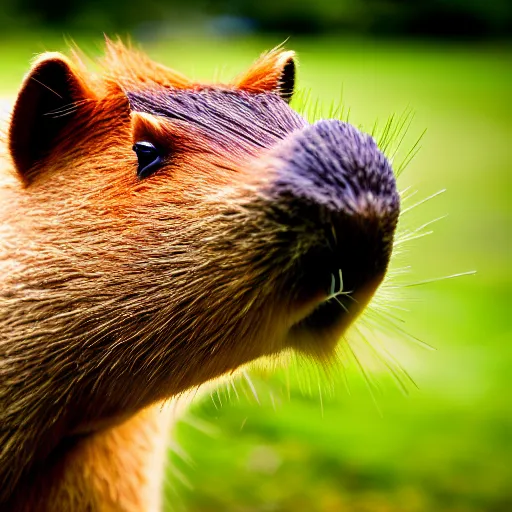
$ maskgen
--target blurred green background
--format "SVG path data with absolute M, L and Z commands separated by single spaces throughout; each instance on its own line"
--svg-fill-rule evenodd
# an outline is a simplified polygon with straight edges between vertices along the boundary
M 253 370 L 250 384 L 242 378 L 235 386 L 197 401 L 176 428 L 165 491 L 167 510 L 255 512 L 277 511 L 349 512 L 512 512 L 512 411 L 511 244 L 512 48 L 509 40 L 512 12 L 508 1 L 461 1 L 403 2 L 391 0 L 293 2 L 286 0 L 165 2 L 161 0 L 110 2 L 83 0 L 65 4 L 55 1 L 3 0 L 0 16 L 0 98 L 4 106 L 11 101 L 32 57 L 39 51 L 65 49 L 72 38 L 92 56 L 101 54 L 102 33 L 128 35 L 155 59 L 199 79 L 229 79 L 242 71 L 262 52 L 289 38 L 286 45 L 299 53 L 298 89 L 310 91 L 309 113 L 318 99 L 319 112 L 327 113 L 332 102 L 343 105 L 345 119 L 370 131 L 377 120 L 381 129 L 391 114 L 415 113 L 400 152 L 403 158 L 425 129 L 420 151 L 399 179 L 400 188 L 419 191 L 405 203 L 405 208 L 445 188 L 445 192 L 408 212 L 401 221 L 401 230 L 412 230 L 433 219 L 448 215 L 433 226 L 433 234 L 405 244 L 407 251 L 393 261 L 396 268 L 410 267 L 410 273 L 393 280 L 403 298 L 396 323 L 406 332 L 436 348 L 428 351 L 395 327 L 370 336 L 374 344 L 384 343 L 418 385 L 405 382 L 407 394 L 394 384 L 390 370 L 375 357 L 363 358 L 366 378 L 353 360 L 333 366 L 329 377 L 316 372 L 313 365 L 300 361 L 275 371 Z M 478 274 L 409 287 L 401 285 L 473 270 Z

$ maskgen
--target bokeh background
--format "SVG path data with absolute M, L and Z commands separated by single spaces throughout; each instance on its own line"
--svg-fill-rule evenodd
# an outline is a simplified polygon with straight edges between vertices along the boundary
M 316 371 L 313 365 L 297 360 L 285 370 L 253 370 L 234 384 L 197 400 L 176 428 L 165 490 L 166 510 L 205 512 L 301 512 L 503 512 L 512 511 L 512 381 L 511 274 L 512 10 L 509 0 L 321 0 L 301 2 L 296 0 L 144 0 L 103 1 L 99 0 L 2 0 L 0 12 L 0 100 L 4 109 L 11 102 L 33 55 L 45 50 L 64 50 L 72 40 L 93 57 L 101 53 L 103 33 L 131 38 L 152 57 L 195 78 L 228 80 L 246 68 L 261 52 L 287 40 L 286 46 L 299 52 L 298 90 L 304 91 L 294 105 L 313 117 L 327 115 L 332 107 L 342 107 L 342 117 L 367 130 L 382 132 L 389 117 L 395 114 L 394 127 L 409 126 L 395 161 L 403 160 L 426 128 L 417 154 L 400 177 L 400 187 L 409 197 L 406 208 L 446 188 L 444 192 L 405 213 L 400 229 L 411 232 L 430 221 L 447 216 L 415 234 L 433 233 L 406 243 L 393 268 L 409 270 L 391 283 L 403 298 L 400 308 L 374 318 L 382 325 L 368 336 L 373 345 L 389 350 L 416 382 L 394 378 L 392 370 L 369 350 L 360 358 L 364 371 L 350 357 L 332 368 L 329 377 Z M 474 270 L 477 274 L 436 281 L 435 279 Z M 437 349 L 422 348 L 421 341 Z

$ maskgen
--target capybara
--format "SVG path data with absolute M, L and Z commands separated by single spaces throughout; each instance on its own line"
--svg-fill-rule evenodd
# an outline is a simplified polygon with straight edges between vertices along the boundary
M 0 505 L 1 511 L 158 511 L 167 431 L 172 412 L 163 403 L 261 357 L 295 349 L 320 361 L 329 357 L 346 328 L 363 310 L 384 277 L 389 262 L 400 206 L 393 170 L 372 137 L 339 120 L 321 120 L 311 125 L 288 105 L 294 91 L 295 65 L 293 52 L 278 48 L 263 55 L 242 75 L 229 84 L 195 83 L 119 42 L 108 41 L 96 74 L 88 71 L 77 51 L 69 58 L 59 53 L 46 53 L 37 58 L 21 86 L 6 132 L 4 163 L 0 169 Z

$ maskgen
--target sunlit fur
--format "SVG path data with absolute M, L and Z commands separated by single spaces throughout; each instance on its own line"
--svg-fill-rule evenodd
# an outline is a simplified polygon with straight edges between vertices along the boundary
M 0 504 L 7 510 L 49 510 L 157 510 L 163 460 L 163 438 L 172 415 L 160 402 L 229 372 L 254 359 L 291 348 L 286 335 L 296 320 L 297 307 L 287 288 L 294 279 L 283 280 L 295 267 L 299 256 L 314 243 L 304 228 L 284 229 L 270 193 L 277 173 L 275 163 L 284 152 L 279 142 L 308 127 L 307 122 L 280 100 L 282 71 L 294 54 L 278 50 L 263 56 L 248 72 L 229 85 L 197 84 L 118 43 L 108 42 L 101 75 L 91 76 L 76 56 L 73 61 L 56 54 L 44 56 L 34 63 L 34 71 L 52 61 L 66 74 L 73 101 L 44 114 L 65 121 L 50 146 L 27 155 L 18 142 L 30 133 L 31 108 L 25 108 L 23 95 L 16 105 L 10 130 L 11 163 L 0 173 L 0 416 Z M 156 98 L 165 92 L 205 94 L 228 108 L 233 101 L 253 116 L 247 126 L 227 117 L 224 132 L 215 132 L 214 116 L 203 126 L 190 128 L 185 118 L 170 118 L 137 106 L 152 91 Z M 360 204 L 365 219 L 386 226 L 382 271 L 386 266 L 398 213 L 398 201 L 383 188 L 388 205 L 379 196 Z M 165 165 L 149 179 L 139 181 L 132 143 L 149 139 L 160 145 L 166 156 Z M 361 136 L 375 162 L 381 162 L 375 145 Z M 322 346 L 310 347 L 322 356 Z M 23 85 L 30 88 L 30 74 Z

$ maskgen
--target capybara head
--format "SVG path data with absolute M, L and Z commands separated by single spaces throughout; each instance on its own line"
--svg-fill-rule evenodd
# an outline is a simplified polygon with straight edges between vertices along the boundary
M 386 273 L 399 211 L 399 198 L 392 169 L 372 138 L 343 121 L 323 120 L 310 124 L 288 105 L 294 89 L 294 53 L 278 49 L 262 56 L 245 74 L 229 85 L 196 83 L 117 43 L 109 42 L 99 75 L 89 74 L 76 56 L 71 60 L 59 54 L 46 54 L 37 60 L 23 84 L 13 111 L 8 142 L 16 179 L 5 179 L 1 200 L 3 238 L 0 242 L 1 286 L 0 348 L 5 378 L 0 391 L 7 427 L 35 420 L 41 432 L 43 420 L 59 426 L 59 436 L 93 427 L 96 421 L 130 412 L 230 371 L 258 357 L 295 349 L 321 358 L 329 355 L 344 331 L 365 306 Z

